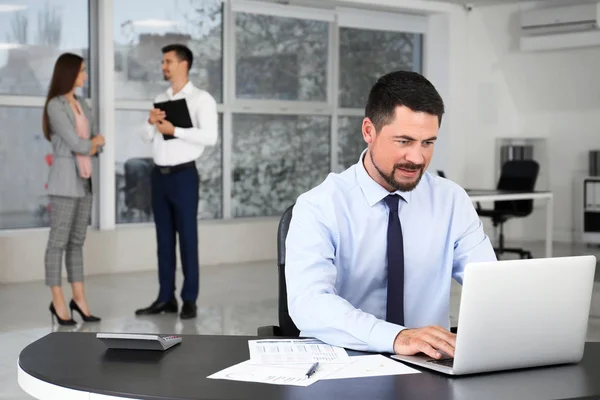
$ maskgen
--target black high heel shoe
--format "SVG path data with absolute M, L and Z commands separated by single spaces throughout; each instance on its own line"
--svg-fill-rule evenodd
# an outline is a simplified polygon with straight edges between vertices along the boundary
M 92 315 L 86 316 L 82 311 L 75 301 L 72 298 L 69 304 L 69 305 L 71 312 L 71 316 L 72 318 L 73 311 L 77 311 L 80 315 L 84 322 L 97 322 L 101 320 L 101 318 Z
M 56 319 L 59 325 L 68 326 L 76 325 L 76 323 L 72 318 L 70 319 L 61 319 L 58 315 L 52 302 L 51 301 L 49 309 L 51 313 L 52 321 L 53 323 L 55 318 Z

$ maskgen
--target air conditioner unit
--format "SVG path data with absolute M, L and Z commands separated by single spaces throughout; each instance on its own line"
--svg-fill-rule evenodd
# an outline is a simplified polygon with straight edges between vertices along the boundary
M 572 32 L 594 31 L 600 29 L 600 3 L 589 3 L 585 4 L 576 4 L 568 6 L 528 10 L 521 13 L 521 33 L 527 36 L 534 35 L 545 35 Z
M 521 12 L 521 28 L 520 47 L 522 51 L 537 51 L 569 49 L 594 46 L 600 46 L 600 3 L 588 3 L 550 8 L 542 8 L 529 10 Z

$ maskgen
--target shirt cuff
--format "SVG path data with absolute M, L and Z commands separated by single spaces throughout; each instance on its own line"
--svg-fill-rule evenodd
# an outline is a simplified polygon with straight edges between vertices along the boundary
M 183 134 L 183 131 L 181 127 L 175 127 L 174 130 L 174 134 L 173 136 L 178 138 L 182 138 Z
M 374 352 L 383 353 L 389 353 L 394 354 L 394 343 L 397 336 L 405 327 L 380 320 L 374 325 L 369 338 L 369 346 Z
M 155 133 L 157 131 L 155 125 L 149 124 L 146 121 L 146 130 L 147 134 L 146 136 L 151 138 Z

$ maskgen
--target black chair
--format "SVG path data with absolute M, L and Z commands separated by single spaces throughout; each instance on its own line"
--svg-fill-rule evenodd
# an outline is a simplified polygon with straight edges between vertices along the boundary
M 284 211 L 279 223 L 277 237 L 277 260 L 279 284 L 278 307 L 279 326 L 263 326 L 258 328 L 257 336 L 275 336 L 298 337 L 300 333 L 290 316 L 288 311 L 287 294 L 285 275 L 285 259 L 286 255 L 285 246 L 285 242 L 292 216 L 293 204 Z
M 479 203 L 477 203 L 477 212 L 479 216 L 491 218 L 494 228 L 500 228 L 498 246 L 494 248 L 497 257 L 504 253 L 517 253 L 522 258 L 533 258 L 531 252 L 521 248 L 507 248 L 504 244 L 504 238 L 503 227 L 505 222 L 512 218 L 523 218 L 529 216 L 533 211 L 533 200 L 513 200 L 509 201 L 494 201 L 494 209 L 482 209 Z M 536 161 L 530 160 L 512 160 L 505 163 L 502 168 L 500 178 L 497 186 L 497 190 L 502 191 L 512 191 L 529 192 L 534 191 L 539 171 L 539 165 Z
M 149 220 L 152 216 L 151 178 L 152 170 L 154 166 L 153 158 L 133 158 L 127 160 L 124 165 L 124 176 L 125 184 L 123 188 L 125 208 L 122 213 L 124 218 L 133 218 L 133 211 L 137 210 L 143 213 L 145 220 Z

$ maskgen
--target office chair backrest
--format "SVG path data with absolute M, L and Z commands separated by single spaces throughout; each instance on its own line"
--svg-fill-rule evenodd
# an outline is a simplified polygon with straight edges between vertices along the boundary
M 147 211 L 151 211 L 151 175 L 154 164 L 152 158 L 133 158 L 125 161 L 124 167 L 125 185 L 125 202 L 127 207 Z
M 510 160 L 503 165 L 500 178 L 497 187 L 498 190 L 514 191 L 525 191 L 529 192 L 534 191 L 539 171 L 539 164 L 533 160 Z M 533 200 L 516 200 L 512 201 L 499 201 L 495 202 L 495 210 L 519 217 L 529 215 L 533 210 Z
M 279 284 L 279 300 L 278 304 L 279 312 L 279 325 L 283 336 L 297 337 L 300 333 L 298 329 L 289 315 L 287 297 L 287 292 L 285 276 L 285 260 L 286 254 L 285 243 L 292 216 L 293 204 L 284 211 L 279 223 L 277 237 L 277 257 Z

